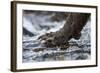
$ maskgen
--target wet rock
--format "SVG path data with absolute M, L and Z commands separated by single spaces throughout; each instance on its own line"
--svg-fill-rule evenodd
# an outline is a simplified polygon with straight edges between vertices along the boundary
M 86 55 L 83 55 L 79 56 L 75 59 L 78 60 L 83 60 L 87 59 L 87 56 Z
M 36 52 L 43 51 L 47 48 L 37 48 L 33 49 L 33 52 Z

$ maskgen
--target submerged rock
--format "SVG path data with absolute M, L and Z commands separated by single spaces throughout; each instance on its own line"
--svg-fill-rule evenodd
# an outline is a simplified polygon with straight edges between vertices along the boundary
M 33 51 L 34 52 L 44 51 L 46 48 L 34 48 Z

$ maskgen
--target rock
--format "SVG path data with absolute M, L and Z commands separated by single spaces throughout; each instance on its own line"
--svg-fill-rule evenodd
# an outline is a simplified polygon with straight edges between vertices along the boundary
M 33 52 L 36 52 L 43 51 L 47 48 L 37 48 L 33 49 Z

